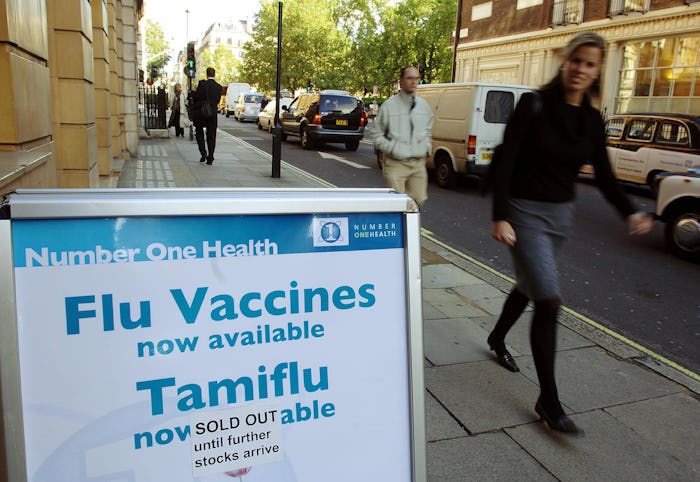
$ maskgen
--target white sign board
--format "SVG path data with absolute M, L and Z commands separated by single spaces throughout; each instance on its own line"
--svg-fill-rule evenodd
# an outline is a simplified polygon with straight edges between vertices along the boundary
M 407 282 L 406 213 L 395 212 L 299 213 L 76 217 L 10 220 L 9 235 L 11 245 L 26 480 L 34 482 L 122 481 L 225 481 L 237 477 L 244 481 L 358 481 L 360 466 L 371 472 L 370 480 L 414 480 L 416 469 L 415 424 L 410 347 Z

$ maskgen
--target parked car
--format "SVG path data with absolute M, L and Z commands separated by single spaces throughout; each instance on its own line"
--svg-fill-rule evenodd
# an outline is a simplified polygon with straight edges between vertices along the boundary
M 265 129 L 270 133 L 274 127 L 276 104 L 276 100 L 272 98 L 258 116 L 257 125 L 259 129 Z M 280 100 L 281 109 L 286 106 L 288 106 L 292 102 L 292 98 L 286 98 L 282 97 Z
M 247 121 L 257 121 L 258 114 L 260 113 L 262 103 L 264 95 L 260 93 L 245 92 L 240 94 L 238 99 L 234 106 L 233 113 L 234 118 L 240 122 Z
M 344 91 L 334 90 L 326 90 L 316 93 L 302 93 L 280 112 L 280 121 L 283 131 L 281 136 L 282 140 L 286 140 L 288 136 L 299 136 L 302 148 L 309 149 L 315 144 L 325 142 L 331 142 L 344 143 L 347 150 L 356 151 L 363 136 L 367 120 L 362 100 L 355 97 Z
M 606 121 L 606 129 L 608 153 L 613 170 L 617 178 L 623 181 L 648 185 L 655 193 L 657 174 L 664 172 L 682 172 L 695 167 L 700 167 L 700 117 L 683 114 L 621 114 L 610 116 Z M 581 171 L 590 174 L 594 172 L 591 165 L 585 165 Z
M 657 177 L 658 187 L 656 217 L 665 223 L 665 239 L 668 247 L 672 253 L 681 258 L 698 262 L 700 258 L 700 168 L 690 170 L 686 173 L 664 173 Z

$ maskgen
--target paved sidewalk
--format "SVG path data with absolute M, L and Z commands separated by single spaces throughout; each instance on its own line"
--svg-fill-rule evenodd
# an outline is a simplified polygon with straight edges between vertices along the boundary
M 430 482 L 495 481 L 700 481 L 700 382 L 663 365 L 584 322 L 572 313 L 564 313 L 559 327 L 557 372 L 562 402 L 576 423 L 586 431 L 585 437 L 572 438 L 548 430 L 533 411 L 538 389 L 528 338 L 529 310 L 516 325 L 508 338 L 510 349 L 522 371 L 510 373 L 495 363 L 485 341 L 511 285 L 500 275 L 441 244 L 427 233 L 422 237 L 423 291 L 428 472 Z M 185 138 L 141 139 L 138 159 L 126 161 L 117 187 L 329 187 L 327 183 L 283 163 L 279 180 L 271 177 L 271 156 L 243 141 L 219 130 L 213 167 L 200 164 L 196 143 Z

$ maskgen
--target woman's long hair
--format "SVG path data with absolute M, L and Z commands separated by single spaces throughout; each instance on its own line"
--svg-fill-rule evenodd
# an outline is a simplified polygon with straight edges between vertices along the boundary
M 569 60 L 574 52 L 580 47 L 589 45 L 599 48 L 601 52 L 601 62 L 604 61 L 606 49 L 605 48 L 605 40 L 599 34 L 592 32 L 582 32 L 573 37 L 566 46 L 562 52 L 562 62 L 556 74 L 543 88 L 543 90 L 548 90 L 556 87 L 560 87 L 562 83 L 561 77 L 561 73 L 565 62 Z M 597 95 L 600 88 L 600 80 L 598 77 L 592 84 L 588 91 L 587 95 Z

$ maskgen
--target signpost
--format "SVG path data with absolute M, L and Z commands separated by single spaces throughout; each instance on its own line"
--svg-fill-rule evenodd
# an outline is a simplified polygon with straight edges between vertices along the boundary
M 364 469 L 369 480 L 426 481 L 419 233 L 419 212 L 410 198 L 383 189 L 343 190 L 176 189 L 172 190 L 26 190 L 8 195 L 0 222 L 0 315 L 0 368 L 8 481 L 71 482 L 98 480 L 153 481 L 225 481 L 236 475 L 244 481 L 355 481 Z

